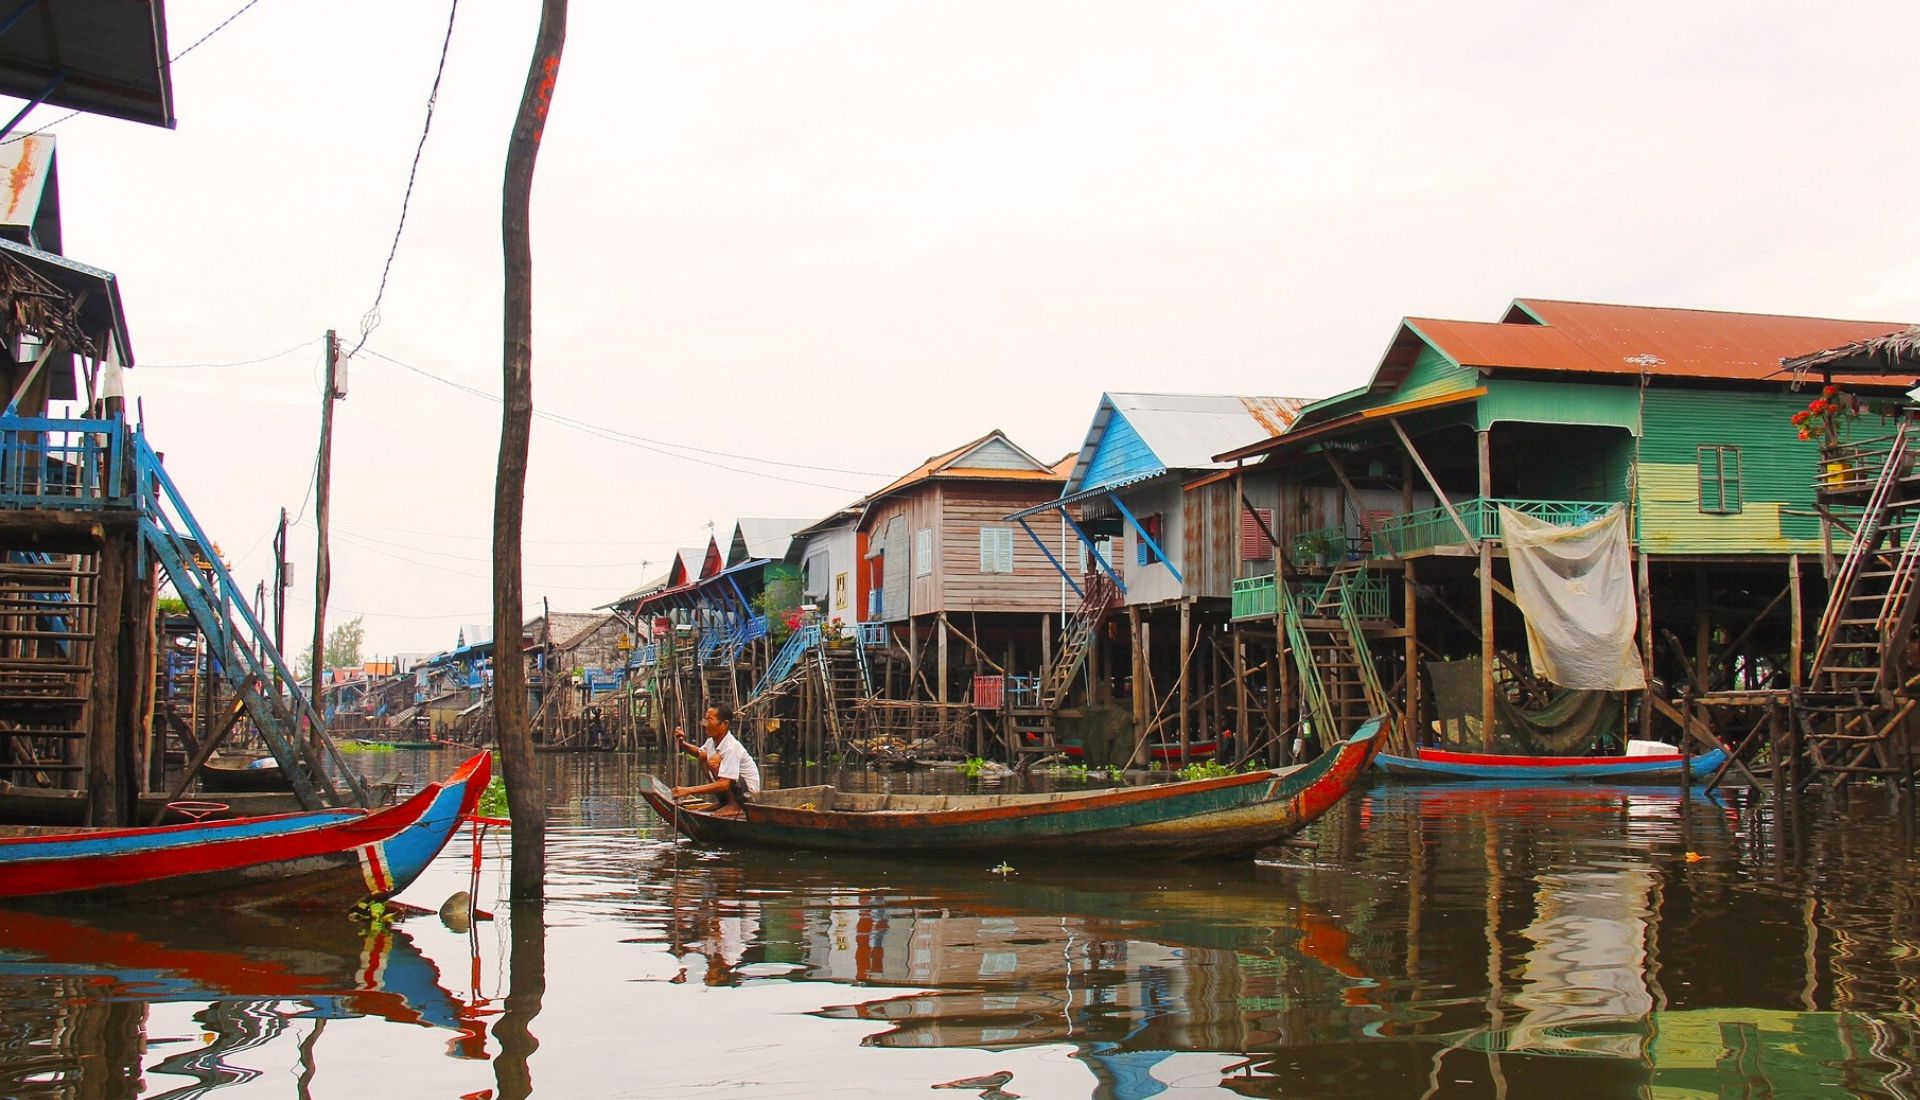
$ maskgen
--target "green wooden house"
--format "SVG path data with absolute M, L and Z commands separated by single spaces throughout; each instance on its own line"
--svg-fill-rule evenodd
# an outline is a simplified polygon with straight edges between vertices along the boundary
M 1407 317 L 1365 385 L 1307 407 L 1283 436 L 1219 456 L 1238 463 L 1244 499 L 1275 498 L 1279 569 L 1236 584 L 1235 617 L 1252 633 L 1288 644 L 1272 626 L 1284 587 L 1311 619 L 1316 592 L 1367 593 L 1361 648 L 1373 651 L 1380 681 L 1423 740 L 1439 715 L 1413 669 L 1448 658 L 1480 659 L 1480 703 L 1449 710 L 1492 741 L 1497 691 L 1516 699 L 1526 691 L 1524 623 L 1507 599 L 1500 505 L 1565 525 L 1584 522 L 1617 505 L 1629 510 L 1642 610 L 1642 641 L 1661 691 L 1697 678 L 1718 688 L 1763 680 L 1798 650 L 1803 607 L 1787 595 L 1819 584 L 1832 559 L 1836 516 L 1816 499 L 1821 467 L 1819 442 L 1802 440 L 1792 419 L 1819 390 L 1781 370 L 1782 359 L 1903 328 L 1893 323 L 1520 299 L 1495 323 Z M 1377 705 L 1356 680 L 1346 686 L 1346 718 L 1333 706 L 1335 726 Z M 1898 393 L 1884 378 L 1852 381 L 1865 398 Z M 1301 551 L 1308 546 L 1340 550 L 1323 571 Z M 1339 610 L 1331 597 L 1316 607 L 1327 623 Z

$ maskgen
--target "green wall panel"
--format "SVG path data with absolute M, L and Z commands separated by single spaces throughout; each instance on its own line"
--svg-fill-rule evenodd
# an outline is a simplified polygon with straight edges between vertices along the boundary
M 1531 381 L 1500 378 L 1487 380 L 1488 394 L 1476 402 L 1478 409 L 1478 427 L 1484 429 L 1499 421 L 1618 427 L 1637 432 L 1640 418 L 1637 386 L 1545 381 Z
M 1819 548 L 1819 522 L 1812 517 L 1818 462 L 1818 446 L 1798 440 L 1789 418 L 1807 403 L 1805 394 L 1655 388 L 1647 390 L 1641 457 L 1641 540 L 1652 552 L 1713 554 L 1811 552 Z M 1699 448 L 1704 445 L 1737 446 L 1740 450 L 1742 512 L 1730 516 L 1699 511 Z

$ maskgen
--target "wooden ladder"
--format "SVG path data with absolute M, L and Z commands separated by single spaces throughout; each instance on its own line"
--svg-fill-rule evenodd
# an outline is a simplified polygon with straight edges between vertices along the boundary
M 1041 708 L 1050 711 L 1057 710 L 1064 702 L 1075 678 L 1085 661 L 1107 616 L 1119 602 L 1120 594 L 1117 583 L 1100 573 L 1088 577 L 1084 584 L 1082 600 L 1068 623 L 1053 662 L 1048 666 L 1040 695 Z
M 7 716 L 0 726 L 0 778 L 27 786 L 69 786 L 85 765 L 88 724 L 86 710 L 90 689 L 98 570 L 97 555 L 11 551 L 0 554 L 0 714 Z

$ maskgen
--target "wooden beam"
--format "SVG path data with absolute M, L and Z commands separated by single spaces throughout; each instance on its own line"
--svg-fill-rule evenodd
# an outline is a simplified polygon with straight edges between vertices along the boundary
M 211 734 L 196 750 L 167 794 L 166 801 L 170 803 L 179 799 L 199 771 L 211 757 L 233 728 L 245 710 L 244 695 L 253 678 L 249 677 L 248 681 L 234 697 L 226 713 Z M 166 807 L 162 806 L 151 823 L 157 826 L 166 815 Z
M 125 776 L 120 772 L 120 738 L 133 735 L 133 731 L 121 729 L 120 662 L 132 656 L 122 651 L 122 622 L 133 549 L 131 539 L 120 538 L 106 543 L 99 551 L 91 679 L 85 720 L 88 731 L 85 754 L 86 823 L 100 828 L 128 825 L 123 802 Z
M 1440 503 L 1475 553 L 1481 550 L 1481 542 L 1474 537 L 1461 516 L 1432 473 L 1398 420 L 1394 419 L 1389 422 L 1412 461 L 1424 478 Z M 1489 496 L 1486 484 L 1486 432 L 1477 432 L 1482 477 L 1481 497 Z

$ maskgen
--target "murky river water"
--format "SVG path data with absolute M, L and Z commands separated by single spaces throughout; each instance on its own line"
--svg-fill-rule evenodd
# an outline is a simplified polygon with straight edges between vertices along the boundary
M 501 918 L 460 935 L 428 915 L 376 935 L 335 918 L 88 912 L 0 913 L 0 1096 L 45 1097 L 727 1097 L 1136 1098 L 1157 1096 L 1920 1097 L 1915 1007 L 1920 991 L 1920 908 L 1912 809 L 1878 792 L 1859 792 L 1844 815 L 1818 803 L 1776 825 L 1770 808 L 1637 790 L 1372 785 L 1310 831 L 1319 848 L 1257 865 L 1184 868 L 1106 863 L 936 862 L 705 852 L 678 845 L 632 794 L 635 760 L 553 757 L 555 801 L 545 913 L 499 903 L 505 846 L 488 839 L 480 901 Z M 467 883 L 470 852 L 464 832 L 405 899 L 430 908 Z M 410 784 L 451 767 L 450 755 L 368 758 Z

